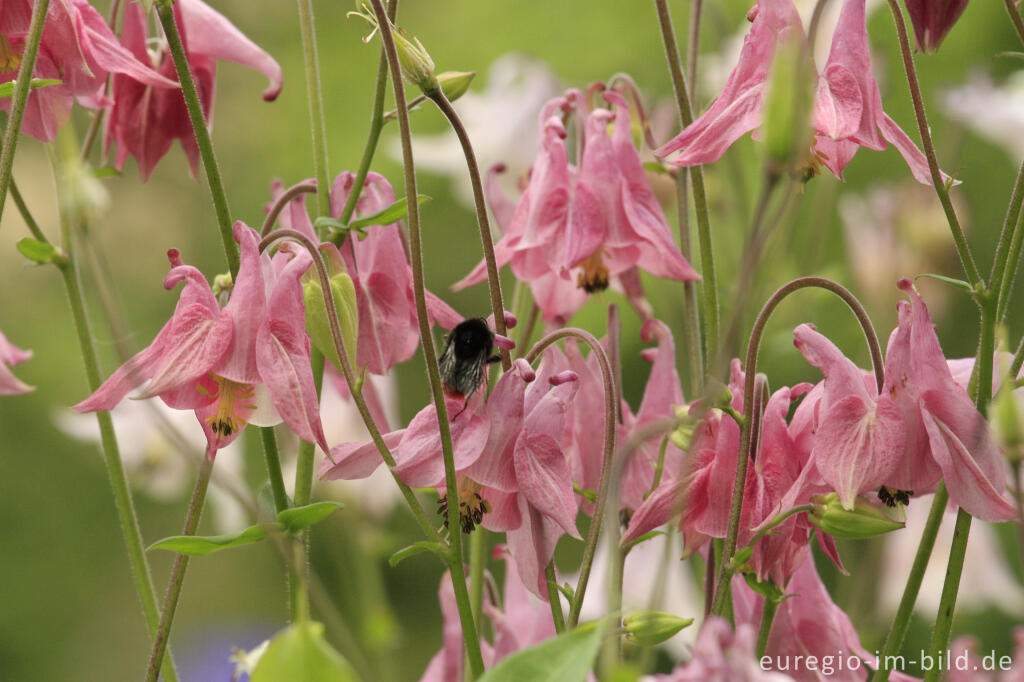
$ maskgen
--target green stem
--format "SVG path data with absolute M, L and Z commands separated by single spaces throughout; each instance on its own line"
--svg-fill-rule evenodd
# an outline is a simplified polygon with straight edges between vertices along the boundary
M 411 266 L 413 271 L 413 287 L 422 348 L 438 422 L 444 465 L 450 535 L 450 550 L 448 562 L 472 678 L 476 678 L 483 674 L 484 669 L 479 640 L 469 601 L 463 564 L 457 484 L 450 427 L 439 370 L 426 307 L 421 236 L 416 181 L 408 113 L 400 66 L 390 23 L 381 0 L 371 0 L 387 55 L 398 118 L 402 149 L 405 186 L 405 195 L 414 199 L 407 202 Z M 494 324 L 504 323 L 503 313 L 499 310 Z
M 490 296 L 494 320 L 495 331 L 502 336 L 507 334 L 501 288 L 485 197 L 475 154 L 467 132 L 461 120 L 442 90 L 439 87 L 432 91 L 423 93 L 435 103 L 447 119 L 458 138 L 465 157 L 472 186 L 477 220 L 487 271 Z M 500 349 L 503 371 L 508 371 L 511 367 L 511 355 L 508 350 Z
M 698 67 L 700 35 L 700 29 L 702 14 L 703 0 L 691 0 L 691 9 L 688 40 L 687 79 L 689 86 L 689 103 L 692 111 L 694 107 L 694 100 L 697 90 Z
M 563 328 L 544 336 L 530 351 L 525 359 L 532 364 L 548 346 L 562 338 L 575 337 L 586 343 L 597 357 L 601 372 L 605 397 L 605 428 L 603 457 L 596 502 L 590 528 L 585 543 L 578 580 L 570 610 L 569 627 L 575 627 L 578 623 L 603 523 L 604 510 L 613 494 L 612 485 L 617 429 L 615 397 L 617 393 L 611 364 L 604 348 L 593 335 L 581 329 L 573 328 Z
M 120 454 L 110 412 L 96 412 L 101 438 L 101 445 L 136 589 L 140 599 L 150 635 L 156 636 L 160 615 L 150 571 L 143 547 L 142 536 Z M 62 244 L 66 259 L 58 263 L 65 287 L 84 363 L 89 390 L 94 393 L 102 383 L 98 355 L 92 335 L 77 262 L 73 255 L 73 244 L 70 225 L 62 212 L 61 217 Z M 177 682 L 178 678 L 172 656 L 167 654 L 162 671 L 166 682 Z
M 16 183 L 12 177 L 10 181 L 9 190 L 12 198 L 21 216 L 33 237 L 37 240 L 44 243 L 49 243 L 45 235 L 34 218 L 22 196 Z
M 106 112 L 106 108 L 102 108 L 94 113 L 92 121 L 83 140 L 80 158 L 83 162 L 88 161 L 92 146 L 97 138 L 100 130 L 102 127 Z M 107 23 L 112 33 L 117 34 L 117 20 L 120 7 L 120 0 L 113 0 L 109 11 Z M 104 90 L 104 94 L 110 96 L 113 77 L 113 73 L 108 73 L 105 81 Z
M 487 539 L 486 532 L 482 527 L 478 526 L 470 536 L 470 586 L 469 591 L 472 612 L 479 632 L 483 632 L 483 624 L 482 615 L 484 576 L 486 564 Z
M 565 630 L 565 623 L 563 610 L 561 604 L 554 564 L 553 560 L 546 565 L 545 573 L 547 581 L 548 595 L 548 599 L 555 628 L 557 634 L 562 634 Z
M 1016 350 L 1010 365 L 1009 376 L 1016 378 L 1020 372 L 1022 365 L 1024 365 L 1024 337 L 1022 337 Z
M 938 612 L 930 646 L 930 652 L 934 661 L 948 647 L 955 605 L 966 552 L 972 517 L 961 508 L 957 515 L 947 569 Z M 936 668 L 926 671 L 924 682 L 935 682 L 938 678 L 939 672 Z
M 703 302 L 705 331 L 703 352 L 705 374 L 711 363 L 713 353 L 718 353 L 719 314 L 716 277 L 708 207 L 702 169 L 699 165 L 689 169 L 691 175 L 703 280 Z M 672 79 L 680 119 L 684 128 L 694 122 L 685 76 L 682 70 L 678 48 L 666 0 L 655 0 L 656 7 L 665 51 Z
M 1024 43 L 1024 22 L 1014 0 L 1004 0 L 1004 4 L 1013 25 L 1022 43 Z
M 989 286 L 998 288 L 999 298 L 1006 296 L 1003 287 L 1006 280 L 1006 271 L 1012 268 L 1010 258 L 1013 254 L 1013 245 L 1020 228 L 1021 207 L 1024 200 L 1024 162 L 1022 162 L 1012 192 L 1011 197 L 997 243 L 992 269 L 989 279 Z M 998 321 L 999 306 L 997 302 L 996 311 Z
M 878 338 L 867 314 L 860 302 L 844 287 L 828 279 L 815 277 L 806 277 L 791 281 L 776 291 L 760 311 L 750 335 L 744 368 L 745 376 L 743 408 L 745 417 L 741 422 L 741 435 L 738 461 L 733 487 L 729 521 L 721 560 L 719 564 L 712 610 L 717 615 L 724 615 L 729 599 L 728 571 L 736 549 L 747 467 L 752 455 L 752 420 L 749 416 L 754 404 L 754 395 L 759 347 L 769 317 L 781 301 L 794 292 L 807 287 L 816 287 L 828 290 L 840 297 L 857 317 L 867 342 L 871 356 L 878 390 L 882 388 L 884 367 Z
M 318 217 L 330 216 L 330 193 L 325 120 L 312 4 L 312 0 L 298 0 L 298 6 L 306 82 L 307 98 L 311 123 L 315 176 L 320 190 L 317 197 Z
M 932 504 L 898 608 L 892 624 L 884 642 L 879 658 L 880 664 L 872 677 L 870 682 L 887 682 L 891 672 L 885 661 L 897 655 L 903 645 L 913 611 L 948 501 L 948 495 L 944 483 L 940 483 L 935 493 Z
M 353 214 L 377 147 L 384 124 L 384 107 L 388 74 L 388 66 L 384 48 L 382 45 L 380 53 L 370 128 L 361 160 L 354 179 L 353 186 L 340 217 L 341 222 L 347 223 Z M 398 0 L 390 0 L 387 9 L 389 18 L 394 21 L 397 12 Z
M 763 607 L 761 623 L 760 624 L 757 642 L 756 657 L 759 659 L 764 656 L 772 626 L 779 604 L 778 600 L 765 598 Z
M 293 622 L 305 622 L 308 618 L 309 609 L 308 592 L 308 541 L 309 533 L 307 528 L 296 538 L 295 549 L 297 559 L 301 559 L 301 565 L 306 566 L 305 573 L 297 578 L 290 579 L 292 611 Z M 304 506 L 310 503 L 315 464 L 315 444 L 305 441 L 300 441 L 297 453 L 294 495 L 295 506 Z M 315 347 L 311 352 L 311 362 L 316 396 L 321 395 L 322 384 L 325 366 L 324 357 Z
M 190 556 L 179 553 L 175 559 L 167 592 L 165 597 L 159 625 L 154 641 L 147 672 L 146 682 L 156 682 L 168 643 L 170 631 L 188 564 Z M 205 456 L 199 468 L 197 479 L 187 513 L 182 535 L 193 535 L 198 525 L 210 479 L 214 460 Z
M 704 395 L 704 358 L 696 282 L 686 280 L 683 284 L 684 296 L 684 332 L 686 341 L 690 380 L 689 387 L 692 395 Z M 689 181 L 689 169 L 680 168 L 676 176 L 676 193 L 680 251 L 687 261 L 691 261 L 692 256 L 688 202 L 687 197 Z
M 998 322 L 1004 322 L 1008 311 L 1008 302 L 1013 292 L 1016 277 L 1020 263 L 1021 249 L 1024 242 L 1024 211 L 1022 211 L 1017 221 L 1010 244 L 1007 257 L 1007 264 L 1003 271 L 997 298 L 997 309 L 996 313 Z
M 928 123 L 904 18 L 898 0 L 888 0 L 894 19 L 897 35 L 922 144 L 923 151 L 927 159 L 933 186 L 946 216 L 961 263 L 970 283 L 978 290 L 984 285 L 970 250 L 964 233 L 950 199 L 948 189 L 942 178 Z
M 288 509 L 289 505 L 283 479 L 277 442 L 274 427 L 261 427 L 260 431 L 261 439 L 276 511 L 280 512 Z
M 2 217 L 7 194 L 12 178 L 14 156 L 23 117 L 31 87 L 31 80 L 49 5 L 49 0 L 37 0 L 34 5 L 21 63 L 17 74 L 7 126 L 4 134 L 2 152 L 0 152 L 0 217 Z
M 230 212 L 219 168 L 213 148 L 211 137 L 203 115 L 202 108 L 175 19 L 171 0 L 158 0 L 155 4 L 160 22 L 168 42 L 168 47 L 174 63 L 206 175 L 217 218 L 221 239 L 226 259 L 233 277 L 237 276 L 239 264 L 239 250 L 233 238 Z

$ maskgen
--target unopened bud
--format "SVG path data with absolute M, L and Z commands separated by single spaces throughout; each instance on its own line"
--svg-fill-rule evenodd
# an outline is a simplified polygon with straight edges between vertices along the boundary
M 762 134 L 765 142 L 767 171 L 775 177 L 804 163 L 813 141 L 813 132 L 810 125 L 810 119 L 815 93 L 815 72 L 803 38 L 792 36 L 779 44 L 774 57 L 765 98 Z
M 447 71 L 437 75 L 436 78 L 446 98 L 450 101 L 455 101 L 466 93 L 476 75 L 476 71 L 466 72 Z
M 668 640 L 681 630 L 693 623 L 693 619 L 685 619 L 662 612 L 647 610 L 643 610 L 632 613 L 624 618 L 623 624 L 627 640 L 640 646 L 653 646 Z
M 687 452 L 689 451 L 695 429 L 698 422 L 689 412 L 689 406 L 676 406 L 675 411 L 676 417 L 679 421 L 678 425 L 669 435 L 671 442 L 682 451 Z
M 968 0 L 907 0 L 906 4 L 919 48 L 927 54 L 936 51 L 947 34 L 958 20 L 968 4 Z
M 420 88 L 426 95 L 436 91 L 440 85 L 434 73 L 435 65 L 428 52 L 419 40 L 411 34 L 407 34 L 403 29 L 395 27 L 392 34 L 394 38 L 403 77 L 412 84 Z
M 833 493 L 814 496 L 811 501 L 813 508 L 807 516 L 809 522 L 833 537 L 859 539 L 873 537 L 884 533 L 903 528 L 905 524 L 892 519 L 879 508 L 857 496 L 853 510 L 844 509 L 837 494 Z
M 325 252 L 329 275 L 329 280 L 342 336 L 348 357 L 350 367 L 356 368 L 356 351 L 358 335 L 358 308 L 354 284 L 344 267 L 344 263 L 335 247 L 329 245 L 321 247 Z M 312 269 L 303 280 L 303 294 L 307 328 L 313 343 L 317 349 L 341 371 L 341 365 L 330 327 L 324 295 L 319 278 Z

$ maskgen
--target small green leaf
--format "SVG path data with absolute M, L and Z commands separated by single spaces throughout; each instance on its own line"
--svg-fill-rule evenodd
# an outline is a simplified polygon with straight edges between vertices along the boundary
M 287 532 L 294 533 L 321 521 L 335 511 L 344 507 L 342 503 L 331 501 L 323 501 L 299 507 L 291 508 L 277 513 L 277 519 Z
M 573 481 L 573 489 L 575 493 L 583 497 L 587 500 L 592 503 L 596 502 L 597 495 L 595 491 L 591 489 L 583 488 L 577 483 Z
M 762 581 L 758 581 L 755 574 L 745 574 L 744 577 L 749 587 L 755 592 L 776 603 L 781 603 L 785 598 L 785 592 L 778 587 L 769 579 Z
M 389 566 L 393 567 L 405 559 L 429 550 L 443 559 L 447 559 L 447 549 L 443 544 L 436 542 L 420 541 L 397 551 L 388 558 Z
M 384 209 L 354 221 L 349 226 L 350 229 L 358 229 L 376 225 L 387 225 L 395 222 L 405 217 L 408 211 L 407 198 L 403 197 Z M 417 197 L 419 205 L 432 199 L 429 196 L 420 194 Z
M 643 163 L 644 170 L 650 172 L 662 175 L 670 176 L 674 173 L 672 170 L 661 163 L 657 161 L 648 161 Z
M 916 278 L 927 278 L 937 280 L 964 291 L 968 293 L 972 293 L 972 286 L 966 281 L 941 275 L 932 273 L 918 274 Z
M 250 527 L 238 533 L 210 536 L 173 536 L 165 538 L 151 545 L 147 550 L 160 549 L 172 551 L 191 556 L 203 556 L 220 550 L 254 543 L 263 540 L 268 535 L 268 530 L 273 529 L 274 524 L 258 524 Z
M 123 172 L 112 166 L 104 166 L 94 170 L 93 174 L 95 178 L 113 177 L 111 176 L 120 177 Z
M 349 231 L 350 226 L 336 219 L 329 217 L 323 216 L 317 218 L 314 222 L 314 227 L 319 228 L 328 228 L 343 231 Z
M 358 682 L 358 677 L 348 662 L 323 639 L 323 624 L 313 622 L 292 624 L 273 638 L 260 659 L 251 677 L 252 682 Z
M 1024 52 L 1014 51 L 1005 51 L 994 54 L 997 57 L 1006 57 L 1024 60 Z
M 63 83 L 58 79 L 37 79 L 33 78 L 30 82 L 30 89 L 37 89 Z M 12 80 L 0 85 L 0 98 L 7 98 L 12 97 L 16 86 L 16 80 Z
M 26 237 L 17 242 L 17 248 L 20 253 L 28 259 L 39 264 L 47 264 L 55 262 L 61 256 L 53 245 L 28 237 Z
M 478 682 L 518 682 L 524 680 L 535 682 L 584 682 L 591 669 L 600 645 L 602 634 L 595 621 L 507 657 L 482 676 Z

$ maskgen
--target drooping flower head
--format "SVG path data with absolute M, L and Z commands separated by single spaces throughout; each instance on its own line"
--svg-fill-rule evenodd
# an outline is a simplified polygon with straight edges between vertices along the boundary
M 809 168 L 821 163 L 841 180 L 843 170 L 860 147 L 882 151 L 891 143 L 904 158 L 918 182 L 931 185 L 930 172 L 924 155 L 907 135 L 883 110 L 878 86 L 872 74 L 865 13 L 865 0 L 844 0 L 826 64 L 819 72 L 811 123 L 815 132 L 815 141 L 809 157 Z M 805 42 L 802 24 L 792 0 L 759 0 L 737 64 L 720 95 L 706 112 L 655 153 L 667 162 L 681 167 L 714 162 L 741 136 L 760 127 L 763 120 L 763 107 L 773 58 L 779 45 L 795 36 Z
M 188 158 L 193 177 L 198 169 L 198 148 L 181 90 L 157 90 L 147 83 L 117 75 L 113 82 L 114 104 L 108 119 L 107 150 L 116 141 L 115 168 L 121 169 L 128 156 L 135 156 L 143 181 L 147 180 L 158 162 L 167 152 L 175 139 L 179 140 Z M 226 18 L 200 0 L 178 0 L 174 5 L 174 13 L 207 125 L 212 125 L 216 62 L 221 59 L 238 63 L 262 72 L 271 81 L 263 94 L 263 100 L 275 100 L 282 87 L 282 70 L 274 59 L 245 36 Z M 173 82 L 178 81 L 175 68 L 165 43 L 151 52 L 144 10 L 138 2 L 126 4 L 123 39 L 138 68 L 151 66 Z
M 227 305 L 221 309 L 205 277 L 197 268 L 185 264 L 175 248 L 168 253 L 172 267 L 164 281 L 165 289 L 185 282 L 175 312 L 151 344 L 118 369 L 96 392 L 73 408 L 80 412 L 109 410 L 135 388 L 145 384 L 144 397 L 158 396 L 172 408 L 194 410 L 207 436 L 209 456 L 235 439 L 248 422 L 267 426 L 282 420 L 301 438 L 326 448 L 310 364 L 310 342 L 306 333 L 299 278 L 312 262 L 309 254 L 299 250 L 281 272 L 274 277 L 267 256 L 258 253 L 259 235 L 239 221 L 233 231 L 241 247 L 241 265 Z
M 543 107 L 539 119 L 541 145 L 527 186 L 503 229 L 504 235 L 494 249 L 499 266 L 509 264 L 516 277 L 528 283 L 546 321 L 565 321 L 586 301 L 586 294 L 600 291 L 621 278 L 635 278 L 637 268 L 656 275 L 682 281 L 700 278 L 675 247 L 667 221 L 646 179 L 641 160 L 632 140 L 628 104 L 618 92 L 604 92 L 604 99 L 612 109 L 598 108 L 587 112 L 580 92 L 571 90 Z M 580 145 L 582 155 L 578 165 L 570 164 L 565 142 L 566 124 L 571 119 L 582 133 Z M 482 263 L 455 286 L 456 290 L 486 280 L 486 269 Z M 501 224 L 508 213 L 495 188 L 490 194 Z
M 34 78 L 61 80 L 60 84 L 31 90 L 27 102 L 21 131 L 45 142 L 53 142 L 60 126 L 68 120 L 73 102 L 77 99 L 80 104 L 92 108 L 108 107 L 111 102 L 102 92 L 107 75 L 112 74 L 141 88 L 155 88 L 155 92 L 175 92 L 181 98 L 176 81 L 157 73 L 146 64 L 140 64 L 118 40 L 99 13 L 85 0 L 53 0 L 48 8 L 33 74 Z M 32 0 L 6 0 L 0 14 L 0 82 L 8 82 L 16 78 L 25 47 L 33 4 Z M 0 97 L 0 109 L 10 111 L 12 99 Z

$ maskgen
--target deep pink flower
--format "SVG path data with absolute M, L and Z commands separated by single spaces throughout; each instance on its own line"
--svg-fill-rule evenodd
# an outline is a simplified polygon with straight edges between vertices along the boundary
M 12 395 L 30 392 L 35 389 L 21 381 L 10 371 L 9 366 L 25 362 L 32 357 L 32 352 L 21 349 L 10 343 L 4 334 L 0 331 L 0 395 Z
M 819 75 L 811 123 L 816 133 L 811 164 L 820 162 L 841 179 L 843 170 L 860 147 L 883 151 L 889 142 L 896 147 L 919 182 L 930 185 L 931 177 L 925 157 L 910 138 L 883 110 L 878 86 L 872 74 L 865 15 L 865 0 L 845 0 L 833 37 L 828 60 Z M 801 21 L 791 0 L 759 0 L 751 29 L 745 40 L 739 59 L 722 92 L 706 112 L 655 153 L 676 166 L 690 166 L 717 161 L 729 146 L 746 133 L 758 128 L 762 123 L 764 98 L 775 49 L 791 35 L 805 41 Z
M 67 121 L 74 99 L 91 108 L 110 106 L 110 100 L 103 96 L 102 90 L 108 73 L 119 74 L 120 78 L 164 92 L 179 92 L 175 81 L 164 78 L 146 65 L 141 64 L 122 46 L 99 13 L 85 0 L 53 0 L 49 5 L 33 74 L 33 78 L 49 78 L 61 80 L 61 84 L 30 91 L 22 124 L 22 131 L 44 142 L 54 141 L 58 127 Z M 8 82 L 16 78 L 27 36 L 33 2 L 29 0 L 5 0 L 0 16 L 0 82 Z M 11 98 L 0 98 L 0 109 L 10 111 Z
M 118 369 L 96 392 L 73 408 L 79 412 L 110 410 L 133 389 L 147 382 L 143 397 L 158 396 L 172 408 L 194 410 L 207 435 L 209 456 L 235 439 L 249 421 L 266 425 L 283 420 L 300 438 L 317 444 L 327 452 L 310 363 L 310 342 L 306 332 L 299 278 L 312 262 L 308 253 L 300 250 L 275 278 L 267 256 L 258 254 L 259 234 L 239 221 L 233 231 L 241 247 L 241 265 L 227 306 L 220 308 L 207 281 L 199 270 L 183 263 L 176 249 L 168 253 L 172 266 L 163 283 L 168 290 L 185 281 L 175 312 L 150 345 Z M 271 400 L 261 400 L 264 386 Z
M 499 265 L 509 264 L 518 279 L 528 282 L 546 321 L 566 321 L 587 300 L 583 292 L 603 291 L 613 279 L 635 274 L 637 267 L 659 276 L 680 280 L 700 279 L 675 246 L 666 219 L 646 179 L 640 159 L 632 140 L 628 106 L 619 93 L 607 92 L 603 95 L 613 110 L 597 109 L 583 117 L 580 92 L 569 90 L 564 97 L 553 99 L 540 113 L 541 147 L 531 171 L 530 181 L 509 219 L 507 200 L 491 198 L 491 203 L 500 207 L 499 223 L 509 220 L 494 251 Z M 581 141 L 582 159 L 578 168 L 569 163 L 564 140 L 567 131 L 560 114 L 577 116 L 576 122 L 586 134 Z M 453 288 L 462 288 L 486 280 L 486 271 L 482 263 Z
M 143 181 L 147 180 L 158 162 L 167 152 L 175 139 L 179 140 L 188 158 L 193 176 L 198 172 L 198 149 L 181 90 L 155 90 L 151 84 L 123 76 L 115 76 L 113 83 L 114 104 L 107 122 L 107 149 L 116 141 L 115 167 L 120 170 L 129 155 L 136 158 Z M 175 20 L 179 30 L 207 124 L 212 126 L 216 62 L 220 58 L 247 66 L 265 74 L 271 83 L 263 93 L 263 100 L 275 100 L 282 87 L 282 70 L 274 59 L 245 36 L 226 18 L 200 0 L 177 0 L 174 4 Z M 177 74 L 166 44 L 161 45 L 155 53 L 151 52 L 144 9 L 136 2 L 129 2 L 125 8 L 125 22 L 122 38 L 133 56 L 132 61 L 138 68 L 151 65 L 173 82 L 177 83 Z
M 968 4 L 968 0 L 907 0 L 907 8 L 913 27 L 917 43 L 921 50 L 927 53 L 937 50 L 942 41 L 960 17 Z

